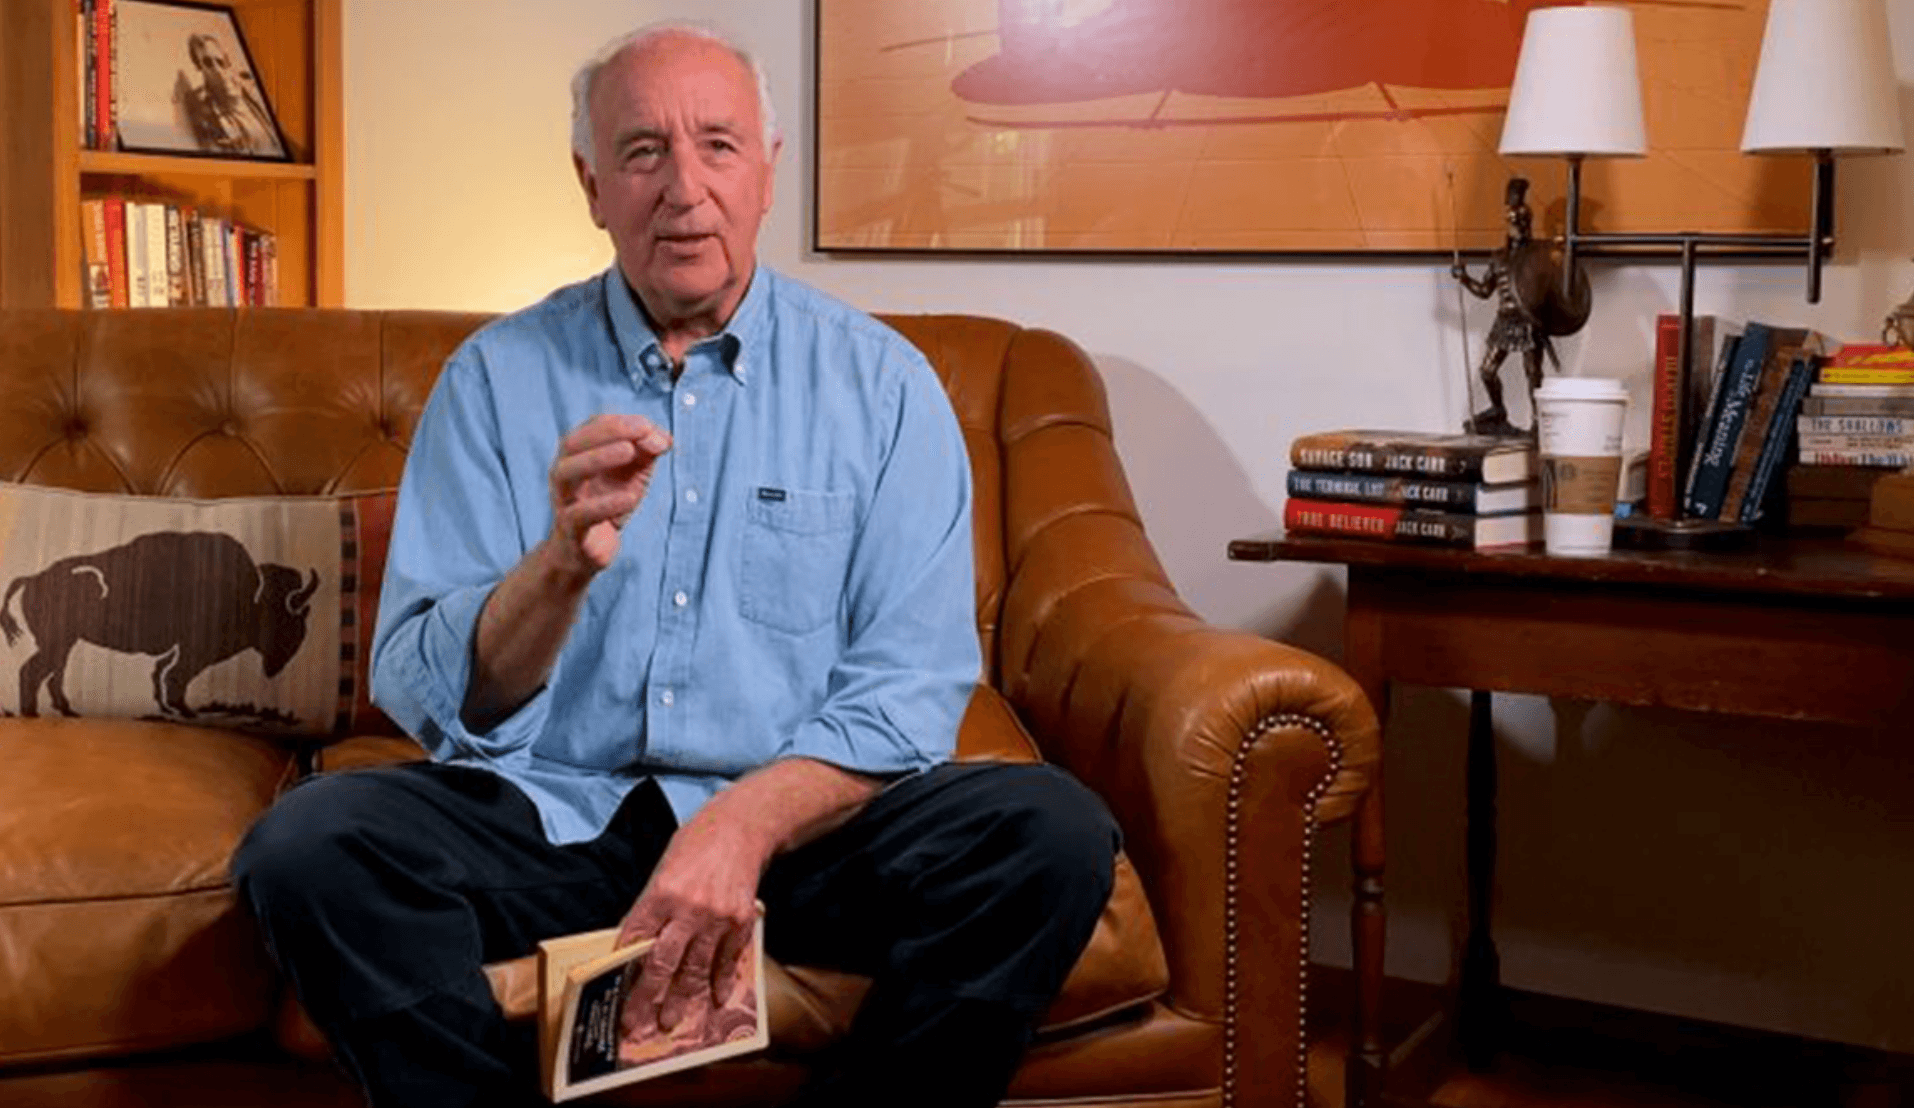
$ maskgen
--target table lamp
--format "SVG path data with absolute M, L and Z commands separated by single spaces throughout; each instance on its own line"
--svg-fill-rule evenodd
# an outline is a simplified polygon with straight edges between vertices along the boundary
M 1590 157 L 1642 156 L 1647 154 L 1631 12 L 1612 6 L 1554 7 L 1529 12 L 1499 149 L 1503 155 L 1564 157 L 1568 166 L 1568 194 L 1563 237 L 1563 280 L 1572 280 L 1576 255 L 1680 259 L 1678 390 L 1687 403 L 1696 361 L 1692 343 L 1694 272 L 1699 256 L 1802 260 L 1807 268 L 1807 302 L 1819 302 L 1822 266 L 1833 239 L 1834 155 L 1899 153 L 1903 145 L 1884 0 L 1771 0 L 1741 145 L 1744 154 L 1810 154 L 1814 160 L 1809 226 L 1800 234 L 1705 232 L 1590 232 L 1580 229 L 1582 159 Z M 1690 518 L 1678 507 L 1676 520 L 1632 516 L 1618 521 L 1616 543 L 1627 546 L 1716 548 L 1746 542 L 1753 534 L 1744 524 Z M 1676 472 L 1685 475 L 1689 463 L 1686 441 Z

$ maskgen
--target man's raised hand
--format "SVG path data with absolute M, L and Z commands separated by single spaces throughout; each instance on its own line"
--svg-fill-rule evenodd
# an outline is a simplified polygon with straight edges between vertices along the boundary
M 641 416 L 601 413 L 566 434 L 550 472 L 553 517 L 552 545 L 565 569 L 587 578 L 610 565 L 619 548 L 619 530 L 641 504 L 657 461 L 671 446 L 671 435 Z

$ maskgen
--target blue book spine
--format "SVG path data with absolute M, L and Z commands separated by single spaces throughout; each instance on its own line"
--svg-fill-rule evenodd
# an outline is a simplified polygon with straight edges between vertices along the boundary
M 1781 468 L 1795 433 L 1795 414 L 1816 372 L 1813 358 L 1801 356 L 1794 358 L 1777 404 L 1777 410 L 1739 510 L 1740 521 L 1751 523 L 1761 519 L 1765 511 L 1765 501 L 1774 476 Z
M 1737 344 L 1733 361 L 1723 382 L 1719 406 L 1706 438 L 1698 450 L 1695 473 L 1685 500 L 1686 513 L 1691 517 L 1711 519 L 1720 518 L 1740 436 L 1753 395 L 1772 344 L 1772 330 L 1765 325 L 1751 320 Z

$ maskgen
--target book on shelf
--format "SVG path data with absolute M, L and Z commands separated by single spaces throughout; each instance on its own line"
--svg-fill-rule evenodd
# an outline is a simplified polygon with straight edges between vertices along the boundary
M 675 1028 L 667 1032 L 655 1028 L 625 1033 L 621 1019 L 629 992 L 637 983 L 652 945 L 650 940 L 617 948 L 617 928 L 564 936 L 539 943 L 539 1050 L 542 1088 L 549 1099 L 558 1102 L 764 1049 L 769 1043 L 769 1020 L 763 956 L 763 916 L 761 907 L 744 960 L 723 1003 L 714 1003 L 709 990 L 701 990 Z
M 1904 415 L 1874 414 L 1827 415 L 1799 414 L 1796 420 L 1797 430 L 1804 435 L 1833 434 L 1884 435 L 1914 435 L 1914 414 Z
M 1914 384 L 1858 384 L 1817 381 L 1810 388 L 1810 395 L 1814 397 L 1835 398 L 1855 398 L 1878 399 L 1914 398 Z
M 1284 522 L 1287 533 L 1354 538 L 1477 549 L 1525 545 L 1541 540 L 1541 513 L 1529 512 L 1483 515 L 1395 505 L 1370 504 L 1291 497 L 1285 501 Z
M 1884 433 L 1867 433 L 1850 431 L 1802 432 L 1799 437 L 1799 445 L 1804 450 L 1845 450 L 1881 452 L 1905 452 L 1914 449 L 1914 431 L 1904 430 Z
M 1750 320 L 1734 347 L 1733 357 L 1715 391 L 1716 400 L 1706 432 L 1697 449 L 1684 496 L 1684 509 L 1689 518 L 1721 519 L 1738 461 L 1751 466 L 1758 444 L 1744 458 L 1742 442 L 1751 411 L 1755 410 L 1765 391 L 1779 388 L 1790 363 L 1790 349 L 1808 341 L 1809 333 L 1802 328 L 1780 328 Z M 1774 397 L 1769 395 L 1766 402 L 1771 409 Z
M 1533 480 L 1539 473 L 1532 441 L 1522 437 L 1502 437 L 1452 433 L 1379 430 L 1342 430 L 1303 434 L 1292 441 L 1290 456 L 1293 469 L 1330 470 L 1504 484 Z
M 111 269 L 109 263 L 109 242 L 105 201 L 99 197 L 82 200 L 81 208 L 83 243 L 83 292 L 87 307 L 103 309 L 112 307 L 111 282 Z
M 1646 478 L 1646 512 L 1655 519 L 1673 519 L 1679 514 L 1682 484 L 1708 404 L 1716 347 L 1717 317 L 1709 314 L 1691 317 L 1689 364 L 1691 369 L 1685 380 L 1681 371 L 1681 316 L 1670 312 L 1656 316 L 1652 370 L 1650 438 Z
M 1832 352 L 1825 368 L 1829 371 L 1856 369 L 1904 371 L 1914 373 L 1914 348 L 1896 344 L 1858 344 L 1850 343 L 1841 345 Z
M 1745 523 L 1757 522 L 1765 517 L 1772 490 L 1778 489 L 1773 477 L 1787 462 L 1796 434 L 1796 413 L 1815 372 L 1816 357 L 1811 347 L 1794 348 L 1788 359 L 1789 364 L 1772 403 L 1745 437 L 1753 437 L 1755 446 L 1744 472 L 1740 460 L 1730 480 L 1726 505 L 1735 509 L 1734 520 Z M 1749 451 L 1743 449 L 1742 457 L 1747 459 Z
M 1868 367 L 1853 367 L 1847 368 L 1825 367 L 1818 378 L 1823 383 L 1846 384 L 1895 384 L 1914 385 L 1914 365 L 1906 368 Z
M 1813 449 L 1803 446 L 1798 450 L 1797 461 L 1804 465 L 1834 465 L 1871 467 L 1887 469 L 1900 469 L 1914 464 L 1914 449 L 1884 450 Z
M 1807 416 L 1873 417 L 1878 416 L 1905 417 L 1914 418 L 1914 389 L 1903 395 L 1883 397 L 1866 397 L 1815 395 L 1811 386 L 1807 397 L 1803 401 L 1800 414 Z
M 1540 508 L 1539 482 L 1533 481 L 1493 484 L 1464 480 L 1444 480 L 1331 471 L 1291 469 L 1287 479 L 1287 494 L 1297 498 L 1428 507 L 1454 512 L 1478 514 L 1495 514 Z

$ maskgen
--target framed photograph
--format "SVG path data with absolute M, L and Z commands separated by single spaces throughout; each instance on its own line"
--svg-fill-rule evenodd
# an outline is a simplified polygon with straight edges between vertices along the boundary
M 1561 159 L 1503 159 L 1496 150 L 1527 12 L 1585 0 L 864 0 L 817 0 L 813 248 L 831 252 L 915 252 L 1372 256 L 1428 257 L 1493 249 L 1505 238 L 1503 199 L 1510 176 L 1527 176 L 1538 236 L 1560 232 L 1568 174 Z M 1584 171 L 1583 228 L 1600 231 L 1706 231 L 1799 234 L 1807 223 L 1812 173 L 1806 159 L 1743 156 L 1737 148 L 1769 0 L 1622 0 L 1634 18 L 1650 150 L 1646 158 L 1590 161 Z
M 275 161 L 289 161 L 287 145 L 259 79 L 233 10 L 226 6 L 171 0 L 116 0 L 118 36 L 118 129 L 121 149 L 138 152 Z

